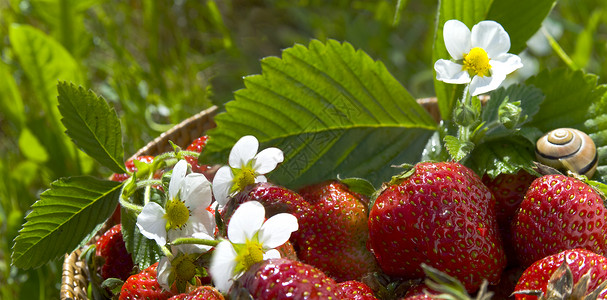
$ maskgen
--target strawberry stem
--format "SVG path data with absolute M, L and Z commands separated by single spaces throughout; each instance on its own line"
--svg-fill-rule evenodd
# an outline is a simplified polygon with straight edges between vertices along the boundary
M 178 238 L 172 241 L 170 245 L 190 244 L 197 244 L 202 245 L 213 246 L 213 247 L 219 244 L 219 241 L 215 240 L 204 239 L 196 238 L 189 238 L 185 237 L 183 238 Z

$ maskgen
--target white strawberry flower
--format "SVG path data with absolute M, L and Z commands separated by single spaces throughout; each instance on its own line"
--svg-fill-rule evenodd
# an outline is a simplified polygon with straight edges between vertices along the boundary
M 275 248 L 285 243 L 289 240 L 291 233 L 298 229 L 297 218 L 291 214 L 283 213 L 275 215 L 264 222 L 265 212 L 264 206 L 255 200 L 241 204 L 231 218 L 228 225 L 228 240 L 221 241 L 214 250 L 209 271 L 217 289 L 223 292 L 228 292 L 234 280 L 238 278 L 252 265 L 261 261 L 273 258 L 280 258 L 280 253 Z
M 146 238 L 155 240 L 161 246 L 167 245 L 167 240 L 171 241 L 181 237 L 192 237 L 204 239 L 214 239 L 215 221 L 214 217 L 207 209 L 211 203 L 212 199 L 211 184 L 203 174 L 195 173 L 188 174 L 188 163 L 184 160 L 180 160 L 174 167 L 168 190 L 168 197 L 164 207 L 154 202 L 147 203 L 137 218 L 136 224 L 140 231 Z M 209 250 L 210 246 L 194 244 L 186 244 L 175 246 L 188 253 L 198 250 Z
M 157 280 L 161 287 L 170 292 L 172 283 L 175 282 L 179 285 L 183 286 L 198 274 L 198 270 L 195 262 L 200 253 L 184 253 L 179 250 L 170 258 L 164 255 L 160 260 L 157 269 Z
M 437 80 L 453 84 L 469 84 L 469 90 L 472 96 L 482 94 L 497 89 L 504 80 L 507 75 L 523 66 L 520 57 L 514 54 L 507 53 L 510 48 L 510 39 L 508 34 L 499 23 L 492 21 L 482 21 L 473 26 L 471 31 L 464 23 L 457 20 L 449 20 L 444 25 L 443 33 L 445 45 L 448 52 L 455 61 L 440 59 L 435 63 L 434 68 L 437 74 Z
M 228 201 L 229 197 L 244 189 L 247 186 L 259 182 L 266 182 L 267 178 L 263 175 L 275 169 L 277 165 L 283 161 L 284 157 L 283 153 L 280 149 L 272 147 L 265 149 L 258 153 L 259 143 L 255 136 L 247 135 L 238 140 L 231 150 L 229 157 L 229 166 L 224 166 L 219 169 L 215 175 L 213 182 L 213 193 L 220 208 L 224 207 Z

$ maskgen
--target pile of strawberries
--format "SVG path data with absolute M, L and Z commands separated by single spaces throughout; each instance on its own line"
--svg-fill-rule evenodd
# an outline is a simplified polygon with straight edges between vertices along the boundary
M 581 299 L 589 294 L 592 299 L 607 298 L 604 282 L 607 278 L 607 213 L 600 195 L 583 181 L 562 175 L 533 176 L 525 171 L 514 174 L 502 174 L 495 178 L 481 177 L 468 168 L 456 162 L 426 162 L 419 164 L 388 182 L 373 195 L 362 195 L 340 181 L 328 181 L 301 188 L 297 192 L 271 183 L 257 183 L 238 193 L 220 214 L 227 225 L 231 215 L 241 203 L 256 200 L 264 205 L 267 218 L 279 213 L 290 213 L 298 218 L 299 228 L 282 248 L 283 258 L 266 260 L 253 266 L 239 278 L 228 295 L 223 295 L 212 286 L 212 281 L 199 280 L 200 286 L 191 286 L 184 294 L 163 290 L 156 280 L 156 263 L 140 272 L 126 251 L 119 224 L 112 228 L 98 240 L 96 253 L 104 263 L 98 271 L 103 278 L 118 278 L 124 281 L 118 299 L 424 299 L 439 299 L 438 294 L 478 295 L 478 300 L 493 293 L 493 299 L 546 299 L 555 295 L 563 296 L 549 299 Z M 425 265 L 442 272 L 438 274 L 453 281 L 452 285 L 436 284 Z M 191 158 L 192 169 L 212 177 L 208 166 L 200 166 Z M 205 137 L 195 141 L 188 149 L 201 152 L 206 141 Z M 113 180 L 125 180 L 124 175 L 115 174 Z M 130 172 L 136 171 L 132 163 L 126 162 Z

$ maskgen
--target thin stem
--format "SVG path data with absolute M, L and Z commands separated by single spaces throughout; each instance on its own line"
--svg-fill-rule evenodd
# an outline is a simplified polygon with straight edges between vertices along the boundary
M 120 201 L 120 205 L 125 208 L 136 212 L 140 214 L 143 209 L 143 207 L 132 203 L 127 201 L 125 198 L 121 197 L 119 201 Z
M 174 256 L 170 250 L 166 245 L 163 245 L 159 247 L 163 253 L 169 260 L 173 260 Z
M 204 239 L 196 238 L 190 238 L 184 237 L 186 238 L 178 238 L 172 241 L 171 245 L 190 244 L 195 244 L 211 246 L 217 246 L 219 243 L 219 241 L 215 240 Z

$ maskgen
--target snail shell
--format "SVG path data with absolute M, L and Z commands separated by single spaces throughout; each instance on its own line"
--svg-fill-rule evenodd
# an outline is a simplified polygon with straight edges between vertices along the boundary
M 591 178 L 595 171 L 598 163 L 598 154 L 593 140 L 586 134 L 579 130 L 571 128 L 559 128 L 548 133 L 539 139 L 536 144 L 536 156 L 539 162 L 557 169 L 565 171 L 569 170 L 575 173 Z

